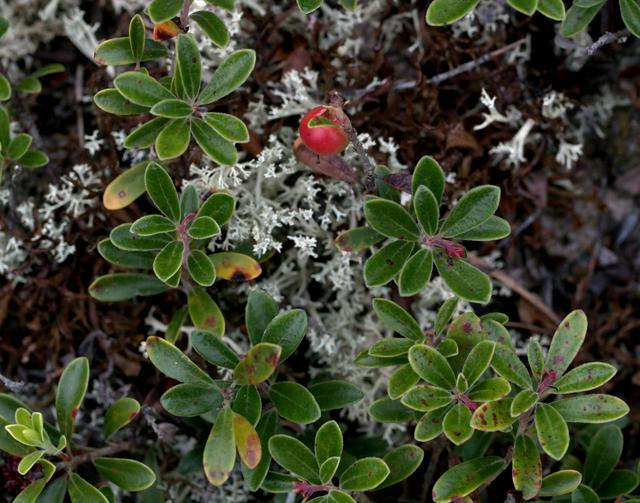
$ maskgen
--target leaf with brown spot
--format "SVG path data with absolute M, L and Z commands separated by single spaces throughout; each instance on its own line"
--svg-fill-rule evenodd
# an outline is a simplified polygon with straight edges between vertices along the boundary
M 189 314 L 194 325 L 198 328 L 209 331 L 220 337 L 224 336 L 225 328 L 225 320 L 218 306 L 208 293 L 203 289 L 197 288 L 190 291 L 188 295 L 188 308 Z
M 561 322 L 553 336 L 546 359 L 545 368 L 547 371 L 552 370 L 556 372 L 558 377 L 564 373 L 575 357 L 583 343 L 586 335 L 587 327 L 587 319 L 585 313 L 579 309 L 571 313 Z
M 234 467 L 236 454 L 236 443 L 234 429 L 234 412 L 228 407 L 221 410 L 216 419 L 206 443 L 203 454 L 203 466 L 206 476 L 210 483 L 216 486 L 221 486 L 229 477 Z
M 133 166 L 116 177 L 106 188 L 103 195 L 103 205 L 109 210 L 115 210 L 123 208 L 129 205 L 146 191 L 145 182 L 145 171 L 150 161 L 144 161 Z
M 266 380 L 272 375 L 280 360 L 281 347 L 275 344 L 267 343 L 259 343 L 251 348 L 247 354 L 240 360 L 234 371 L 234 380 L 240 384 L 257 384 Z
M 256 467 L 259 463 L 262 455 L 260 438 L 251 423 L 245 418 L 239 414 L 233 413 L 233 429 L 235 437 L 237 451 L 241 459 L 246 466 L 252 469 Z
M 254 279 L 260 275 L 262 271 L 260 264 L 250 256 L 235 252 L 222 252 L 209 255 L 209 259 L 213 262 L 216 272 L 217 277 L 222 279 L 236 281 L 246 281 Z
M 484 403 L 474 411 L 471 421 L 471 426 L 475 429 L 483 431 L 500 431 L 505 429 L 511 425 L 517 418 L 512 417 L 510 411 L 512 399 L 508 398 Z

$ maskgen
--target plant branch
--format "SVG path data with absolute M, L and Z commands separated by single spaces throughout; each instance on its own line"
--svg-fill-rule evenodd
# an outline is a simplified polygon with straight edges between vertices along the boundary
M 130 446 L 129 442 L 121 442 L 123 443 L 113 444 L 97 449 L 72 457 L 69 461 L 65 461 L 58 464 L 58 469 L 64 469 L 70 472 L 74 471 L 79 465 L 92 461 L 97 457 L 109 456 L 121 452 L 130 450 Z

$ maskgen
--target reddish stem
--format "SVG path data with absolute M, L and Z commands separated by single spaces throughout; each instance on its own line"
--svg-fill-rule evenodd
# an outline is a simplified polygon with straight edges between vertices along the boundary
M 437 247 L 443 249 L 446 254 L 449 258 L 458 260 L 466 257 L 466 252 L 465 248 L 461 245 L 452 241 L 443 238 L 437 237 L 429 237 L 427 236 L 422 239 L 423 244 L 430 247 Z
M 294 482 L 294 492 L 302 495 L 306 499 L 311 497 L 315 494 L 319 492 L 328 492 L 335 488 L 331 485 L 314 485 L 304 481 L 300 482 Z
M 473 412 L 480 406 L 476 402 L 472 400 L 463 393 L 458 393 L 460 394 L 456 395 L 457 400 L 464 404 L 472 412 Z

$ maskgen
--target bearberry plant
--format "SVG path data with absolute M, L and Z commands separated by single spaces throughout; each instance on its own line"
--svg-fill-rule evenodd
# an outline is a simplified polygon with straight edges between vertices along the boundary
M 73 438 L 75 424 L 89 384 L 90 372 L 88 359 L 81 357 L 73 360 L 66 366 L 59 380 L 55 403 L 57 427 L 47 421 L 41 412 L 32 412 L 23 402 L 9 395 L 0 394 L 0 450 L 22 459 L 17 467 L 20 475 L 35 473 L 34 479 L 13 501 L 17 503 L 34 503 L 38 501 L 63 501 L 67 493 L 72 503 L 109 503 L 115 497 L 109 486 L 104 486 L 99 489 L 82 477 L 78 472 L 84 465 L 90 463 L 104 479 L 129 492 L 143 491 L 155 483 L 156 477 L 152 469 L 137 460 L 113 456 L 130 448 L 127 442 L 114 442 L 118 431 L 134 420 L 140 411 L 140 404 L 132 398 L 124 397 L 111 404 L 104 414 L 103 436 L 105 444 L 99 447 L 76 444 Z

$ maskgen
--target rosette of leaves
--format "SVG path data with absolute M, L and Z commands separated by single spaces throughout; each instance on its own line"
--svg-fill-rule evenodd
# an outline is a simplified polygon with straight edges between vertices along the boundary
M 161 403 L 168 412 L 176 416 L 199 417 L 213 424 L 202 455 L 202 463 L 205 474 L 210 483 L 217 486 L 224 484 L 234 468 L 238 455 L 247 488 L 254 491 L 263 486 L 271 461 L 267 444 L 278 429 L 279 417 L 302 426 L 319 420 L 323 412 L 341 408 L 362 399 L 362 393 L 354 385 L 341 381 L 319 382 L 306 387 L 296 382 L 276 379 L 279 366 L 293 355 L 304 337 L 307 326 L 307 315 L 298 308 L 279 313 L 278 304 L 267 294 L 261 291 L 253 291 L 249 297 L 246 309 L 246 325 L 250 346 L 246 354 L 241 354 L 218 333 L 208 330 L 196 330 L 191 333 L 191 345 L 201 358 L 218 369 L 223 369 L 230 378 L 222 380 L 212 377 L 166 338 L 148 337 L 145 347 L 152 363 L 164 374 L 181 383 L 162 394 Z M 263 400 L 268 400 L 270 407 L 263 406 Z
M 507 4 L 519 12 L 528 15 L 532 15 L 538 12 L 551 19 L 562 22 L 560 34 L 566 37 L 571 37 L 584 30 L 592 21 L 605 4 L 607 0 L 574 0 L 570 8 L 566 12 L 563 0 L 507 0 Z M 433 0 L 429 6 L 426 17 L 428 25 L 437 26 L 451 24 L 461 19 L 476 8 L 481 0 Z M 636 0 L 620 0 L 619 5 L 621 16 L 626 27 L 635 37 L 640 37 L 640 2 Z
M 315 11 L 321 7 L 325 0 L 297 0 L 297 4 L 300 10 L 304 13 L 309 14 Z M 347 11 L 353 11 L 357 8 L 358 4 L 358 0 L 339 0 L 340 5 Z
M 21 133 L 13 134 L 10 127 L 10 119 L 8 110 L 4 106 L 0 105 L 0 184 L 4 178 L 5 172 L 9 174 L 17 167 L 23 167 L 29 169 L 39 168 L 45 166 L 49 161 L 48 156 L 40 150 L 32 148 L 33 137 L 26 133 Z
M 369 197 L 364 204 L 364 213 L 370 228 L 353 228 L 337 238 L 337 243 L 340 248 L 353 251 L 373 245 L 388 238 L 388 242 L 367 260 L 364 267 L 364 277 L 368 287 L 382 286 L 395 279 L 401 296 L 410 296 L 419 293 L 430 280 L 434 264 L 443 280 L 455 295 L 471 302 L 487 303 L 491 297 L 492 285 L 488 276 L 465 260 L 466 251 L 460 241 L 487 241 L 506 237 L 510 232 L 510 226 L 505 220 L 494 215 L 500 200 L 500 188 L 489 185 L 476 187 L 465 194 L 445 218 L 440 219 L 440 206 L 445 183 L 443 171 L 437 162 L 428 156 L 419 161 L 412 178 L 412 201 L 410 210 L 405 209 L 399 202 L 399 193 L 395 191 L 379 191 L 383 197 Z
M 229 33 L 223 21 L 213 12 L 203 9 L 190 12 L 193 0 L 153 0 L 147 8 L 146 12 L 153 23 L 169 33 L 178 33 L 189 29 L 189 24 L 182 25 L 190 20 L 195 22 L 215 45 L 222 48 L 227 47 L 229 40 Z M 205 0 L 208 5 L 222 8 L 229 12 L 233 11 L 236 0 Z
M 238 159 L 235 144 L 246 142 L 250 139 L 247 128 L 241 120 L 229 114 L 209 111 L 210 105 L 231 93 L 245 82 L 253 70 L 256 56 L 254 51 L 246 49 L 236 51 L 226 57 L 213 74 L 207 85 L 201 87 L 201 57 L 196 43 L 192 35 L 182 34 L 177 37 L 173 76 L 158 81 L 144 71 L 129 71 L 118 75 L 114 82 L 115 88 L 102 90 L 95 95 L 94 100 L 97 106 L 107 112 L 118 115 L 150 115 L 154 117 L 140 125 L 127 136 L 124 142 L 124 147 L 139 149 L 153 146 L 159 159 L 164 160 L 176 158 L 186 152 L 193 139 L 208 157 L 221 165 L 234 165 Z
M 156 478 L 154 472 L 145 464 L 133 459 L 113 457 L 113 453 L 128 450 L 127 444 L 109 444 L 99 448 L 77 445 L 72 439 L 76 419 L 88 386 L 90 374 L 88 359 L 81 357 L 73 360 L 66 366 L 59 380 L 55 403 L 57 427 L 44 420 L 43 413 L 30 411 L 24 403 L 9 395 L 0 393 L 0 450 L 21 459 L 17 471 L 24 476 L 37 466 L 40 475 L 14 499 L 14 503 L 33 503 L 37 501 L 62 501 L 67 493 L 72 503 L 108 503 L 113 500 L 113 493 L 108 486 L 98 488 L 77 473 L 77 469 L 85 463 L 92 463 L 95 469 L 105 479 L 126 491 L 133 492 L 143 491 L 152 485 Z M 112 404 L 105 413 L 103 434 L 106 441 L 111 438 L 121 429 L 134 420 L 141 407 L 135 399 L 124 397 Z
M 400 446 L 388 452 L 383 458 L 371 457 L 356 459 L 343 456 L 343 436 L 339 425 L 334 421 L 326 421 L 317 430 L 311 448 L 297 438 L 283 434 L 278 434 L 271 437 L 268 443 L 269 452 L 274 461 L 290 473 L 272 471 L 268 473 L 263 485 L 265 491 L 275 493 L 299 493 L 305 502 L 313 503 L 356 503 L 351 494 L 387 487 L 404 480 L 417 470 L 422 462 L 424 454 L 421 448 L 411 445 Z
M 565 502 L 597 503 L 604 500 L 611 500 L 628 495 L 634 491 L 638 485 L 638 472 L 631 470 L 617 468 L 623 448 L 623 434 L 620 427 L 615 423 L 605 425 L 588 425 L 575 436 L 578 440 L 575 444 L 583 448 L 586 454 L 583 460 L 572 454 L 565 456 L 562 465 L 562 469 L 578 471 L 582 474 L 582 481 L 571 496 L 557 497 L 552 501 Z M 637 503 L 640 499 L 625 500 Z
M 202 202 L 193 186 L 187 186 L 179 196 L 172 179 L 163 167 L 152 161 L 145 166 L 144 178 L 145 188 L 149 198 L 162 214 L 145 215 L 134 222 L 120 225 L 112 230 L 109 237 L 98 244 L 98 251 L 106 260 L 119 267 L 152 270 L 154 275 L 138 273 L 115 273 L 97 278 L 88 290 L 94 298 L 104 301 L 122 301 L 141 295 L 153 295 L 178 286 L 182 283 L 189 291 L 189 310 L 195 325 L 204 329 L 216 325 L 216 330 L 225 329 L 220 315 L 209 319 L 212 310 L 220 311 L 204 289 L 210 286 L 218 279 L 233 280 L 252 280 L 261 273 L 261 268 L 257 261 L 247 255 L 233 252 L 206 253 L 206 245 L 221 232 L 221 226 L 229 221 L 235 208 L 235 200 L 228 194 L 223 192 L 215 193 Z M 209 311 L 209 315 L 202 315 L 201 311 Z

